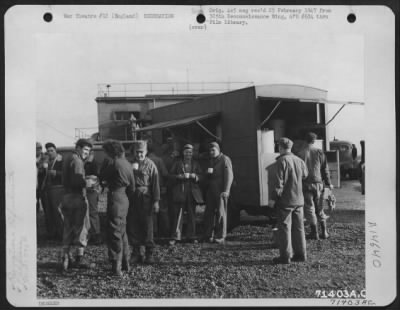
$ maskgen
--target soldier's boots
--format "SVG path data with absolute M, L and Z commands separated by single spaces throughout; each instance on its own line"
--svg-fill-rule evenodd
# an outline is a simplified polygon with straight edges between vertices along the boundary
M 153 249 L 151 248 L 146 248 L 146 256 L 144 262 L 146 264 L 154 264 L 155 262 L 155 260 L 153 254 Z
M 272 259 L 274 265 L 275 264 L 290 264 L 291 260 L 290 258 L 280 257 L 276 257 Z
M 321 239 L 328 239 L 329 237 L 329 235 L 327 229 L 326 221 L 322 221 L 320 222 L 321 230 Z
M 130 272 L 131 268 L 130 266 L 129 259 L 128 257 L 123 257 L 122 260 L 122 267 L 121 265 L 122 270 L 129 272 Z
M 64 253 L 62 259 L 62 269 L 63 271 L 67 271 L 69 267 L 70 261 L 69 262 L 69 257 L 68 253 Z
M 140 247 L 133 247 L 132 251 L 131 260 L 131 264 L 137 264 L 143 262 L 143 257 L 140 252 Z
M 112 261 L 112 271 L 114 274 L 114 275 L 118 276 L 122 276 L 122 266 L 121 261 L 117 260 L 118 261 L 113 260 L 115 261 Z
M 305 262 L 306 260 L 306 256 L 304 255 L 299 254 L 295 254 L 291 259 L 291 261 L 296 262 Z
M 86 257 L 83 255 L 77 255 L 75 261 L 73 265 L 73 267 L 81 269 L 88 269 L 89 267 L 89 263 L 87 261 Z
M 317 240 L 319 239 L 318 230 L 317 226 L 313 224 L 311 224 L 310 227 L 311 231 L 310 232 L 306 237 L 306 239 L 310 239 Z

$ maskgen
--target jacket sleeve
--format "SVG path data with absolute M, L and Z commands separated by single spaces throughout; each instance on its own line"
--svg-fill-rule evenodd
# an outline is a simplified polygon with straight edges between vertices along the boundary
M 180 161 L 175 161 L 172 166 L 169 172 L 169 178 L 174 184 L 177 180 L 177 176 L 179 175 L 178 170 L 179 164 L 180 166 Z
M 231 161 L 228 157 L 225 156 L 224 159 L 224 187 L 223 185 L 224 192 L 230 193 L 230 189 L 233 181 L 234 176 L 233 175 L 233 169 Z
M 127 191 L 128 197 L 134 193 L 135 191 L 136 184 L 132 169 L 129 170 L 128 179 L 130 183 L 127 188 Z
M 198 177 L 197 183 L 199 183 L 203 181 L 204 176 L 202 170 L 198 161 L 194 161 L 194 172 Z
M 308 171 L 307 166 L 304 161 L 302 161 L 302 165 L 303 179 L 304 181 L 308 176 L 309 172 Z
M 105 181 L 108 182 L 112 176 L 113 171 L 112 166 L 113 168 L 113 162 L 109 159 L 105 158 L 100 169 L 99 177 L 101 182 Z
M 151 180 L 152 198 L 153 202 L 159 201 L 160 199 L 160 192 L 159 179 L 159 175 L 156 167 L 153 163 L 152 167 L 151 176 Z
M 163 160 L 161 158 L 160 160 L 160 165 L 159 163 L 160 169 L 159 173 L 160 175 L 160 176 L 164 178 L 168 176 L 168 172 Z
M 331 184 L 331 182 L 329 168 L 325 154 L 322 151 L 321 154 L 321 173 L 322 179 L 325 183 L 326 185 L 330 186 Z
M 276 177 L 276 186 L 271 196 L 272 200 L 278 200 L 282 195 L 284 186 L 287 180 L 287 164 L 283 161 L 278 161 L 277 164 L 277 169 L 275 179 Z
M 71 181 L 71 187 L 79 189 L 82 189 L 86 187 L 84 165 L 82 161 L 76 158 L 74 158 L 71 163 L 72 174 Z

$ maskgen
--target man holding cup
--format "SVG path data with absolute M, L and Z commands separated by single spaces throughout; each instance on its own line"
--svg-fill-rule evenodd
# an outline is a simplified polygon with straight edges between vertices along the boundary
M 134 147 L 135 159 L 132 165 L 136 187 L 132 203 L 129 209 L 127 223 L 128 221 L 127 229 L 129 242 L 132 246 L 132 253 L 131 262 L 135 264 L 143 261 L 148 264 L 154 263 L 154 258 L 153 256 L 155 244 L 153 238 L 153 218 L 154 214 L 159 212 L 160 189 L 159 184 L 159 176 L 156 166 L 153 161 L 146 157 L 147 153 L 147 142 L 140 140 L 135 143 Z M 140 249 L 145 247 L 144 260 Z
M 215 242 L 221 244 L 225 241 L 227 230 L 227 207 L 231 186 L 234 178 L 232 164 L 230 158 L 222 153 L 217 142 L 212 142 L 209 146 L 210 160 L 207 170 L 206 209 L 204 215 L 204 237 L 211 242 Z
M 170 245 L 174 245 L 177 241 L 181 241 L 182 237 L 183 220 L 185 212 L 187 214 L 186 233 L 186 237 L 190 242 L 197 243 L 196 234 L 196 205 L 204 203 L 201 191 L 199 185 L 198 186 L 201 176 L 201 169 L 199 163 L 195 160 L 193 160 L 193 146 L 190 144 L 186 144 L 183 148 L 183 160 L 176 161 L 172 167 L 170 173 L 170 177 L 173 182 L 173 204 L 172 233 Z

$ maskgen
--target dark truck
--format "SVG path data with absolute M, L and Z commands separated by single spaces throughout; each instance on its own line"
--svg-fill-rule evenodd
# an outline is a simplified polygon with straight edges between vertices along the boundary
M 341 179 L 360 179 L 360 167 L 361 157 L 358 153 L 357 147 L 352 143 L 348 141 L 342 140 L 334 140 L 330 142 L 330 150 L 339 150 L 340 168 L 340 173 Z

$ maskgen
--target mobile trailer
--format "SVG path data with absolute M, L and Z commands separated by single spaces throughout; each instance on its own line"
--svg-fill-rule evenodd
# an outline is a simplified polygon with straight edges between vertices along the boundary
M 320 147 L 325 151 L 329 151 L 329 129 L 326 117 L 326 104 L 333 103 L 342 104 L 342 108 L 348 104 L 363 104 L 356 102 L 336 102 L 327 100 L 327 91 L 307 86 L 279 84 L 273 85 L 254 86 L 229 92 L 200 98 L 155 109 L 151 111 L 153 124 L 139 129 L 139 132 L 152 131 L 153 139 L 160 140 L 165 129 L 191 143 L 201 142 L 208 138 L 220 140 L 222 152 L 228 155 L 232 159 L 235 180 L 235 184 L 231 191 L 235 204 L 240 209 L 250 210 L 253 215 L 261 212 L 255 211 L 269 209 L 260 207 L 268 205 L 269 196 L 268 185 L 268 172 L 267 167 L 274 163 L 277 156 L 276 142 L 280 137 L 285 136 L 295 141 L 294 149 L 301 148 L 302 138 L 307 131 L 312 131 L 318 134 Z

